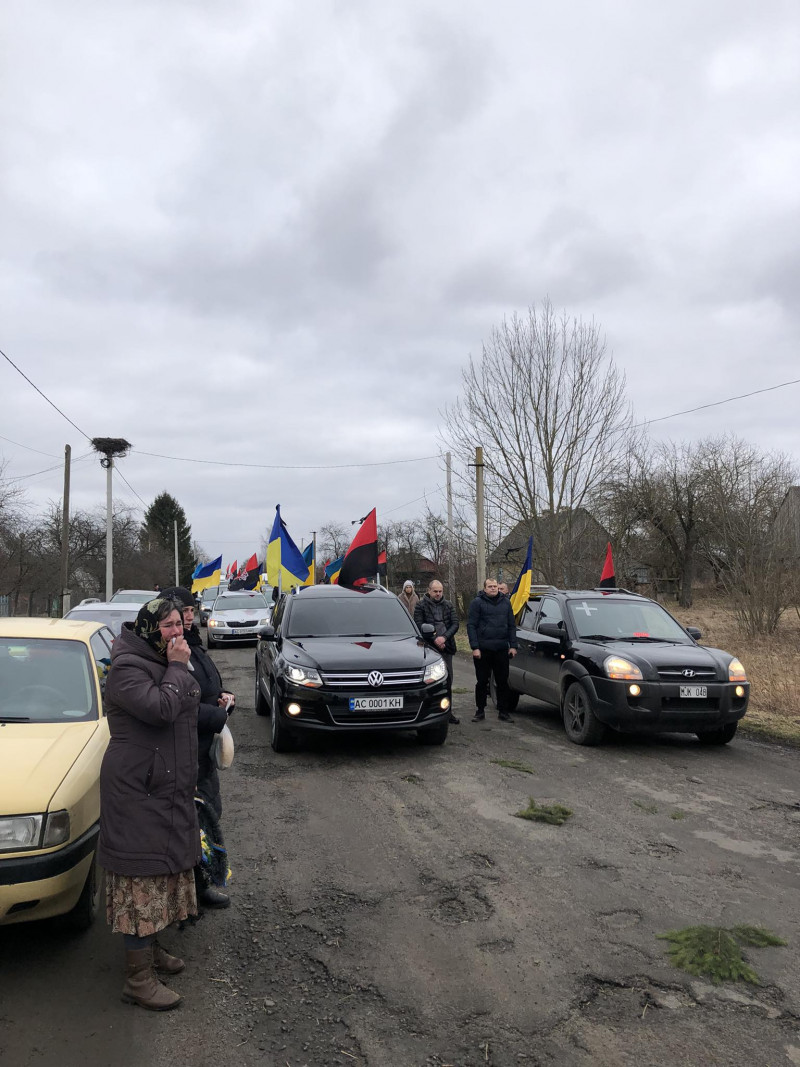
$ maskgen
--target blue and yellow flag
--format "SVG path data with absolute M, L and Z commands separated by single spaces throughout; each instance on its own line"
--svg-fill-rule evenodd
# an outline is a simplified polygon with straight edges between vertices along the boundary
M 331 584 L 338 584 L 338 576 L 345 558 L 344 555 L 326 565 L 324 573 L 325 581 Z
M 313 541 L 302 550 L 303 559 L 309 569 L 308 577 L 304 584 L 307 585 L 315 585 L 315 571 L 314 544 Z
M 191 589 L 191 593 L 201 592 L 210 587 L 215 585 L 219 585 L 221 577 L 222 556 L 221 555 L 214 560 L 195 569 Z
M 275 517 L 267 548 L 266 560 L 267 584 L 285 589 L 305 584 L 310 572 L 302 553 L 292 540 L 280 515 L 280 508 L 278 504 Z
M 529 540 L 526 558 L 519 576 L 510 595 L 510 601 L 514 615 L 518 619 L 529 598 L 532 582 L 532 535 Z

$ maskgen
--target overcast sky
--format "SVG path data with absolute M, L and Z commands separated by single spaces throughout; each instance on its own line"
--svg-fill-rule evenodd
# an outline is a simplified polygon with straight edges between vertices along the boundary
M 417 516 L 425 503 L 444 509 L 442 468 L 439 453 L 439 410 L 459 394 L 461 368 L 503 317 L 544 301 L 601 324 L 639 418 L 646 420 L 800 377 L 800 6 L 796 0 L 674 0 L 669 5 L 613 0 L 548 3 L 411 0 L 388 5 L 356 0 L 225 0 L 6 0 L 0 123 L 2 350 L 89 436 L 123 436 L 136 447 L 120 468 L 134 492 L 117 478 L 117 499 L 137 506 L 166 488 L 183 504 L 194 536 L 211 555 L 247 557 L 271 525 L 276 502 L 298 544 L 329 519 L 348 523 L 377 505 L 379 521 Z M 73 448 L 72 505 L 104 506 L 105 478 L 86 441 L 0 358 L 0 435 L 7 476 L 20 477 L 59 462 L 66 442 Z M 653 436 L 693 439 L 732 429 L 759 445 L 800 455 L 797 430 L 800 385 L 653 425 Z M 60 470 L 22 480 L 34 508 L 61 496 Z M 314 470 L 246 469 L 155 458 L 144 453 L 248 463 L 317 466 Z M 327 470 L 331 465 L 413 459 L 419 462 Z

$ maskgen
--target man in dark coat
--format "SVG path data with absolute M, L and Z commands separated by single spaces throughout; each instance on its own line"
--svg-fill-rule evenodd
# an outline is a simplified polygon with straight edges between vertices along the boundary
M 484 722 L 486 701 L 491 677 L 494 676 L 497 694 L 498 718 L 505 723 L 513 720 L 508 712 L 507 687 L 509 668 L 509 658 L 515 656 L 517 648 L 516 625 L 513 612 L 509 598 L 500 594 L 497 581 L 491 578 L 486 578 L 483 589 L 471 603 L 468 615 L 468 636 L 476 673 L 476 685 L 475 689 L 476 711 L 473 722 Z
M 443 598 L 443 585 L 437 580 L 432 580 L 428 586 L 427 591 L 414 607 L 414 620 L 421 630 L 424 623 L 434 625 L 434 634 L 425 636 L 426 641 L 440 654 L 446 665 L 448 676 L 448 695 L 451 705 L 449 722 L 458 725 L 460 721 L 453 713 L 452 706 L 453 655 L 456 651 L 455 634 L 459 628 L 459 620 L 452 604 Z

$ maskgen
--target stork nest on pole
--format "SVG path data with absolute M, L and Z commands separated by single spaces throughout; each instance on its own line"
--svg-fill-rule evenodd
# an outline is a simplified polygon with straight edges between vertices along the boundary
M 125 456 L 132 446 L 127 440 L 118 438 L 95 437 L 91 441 L 92 446 L 96 452 L 103 454 L 107 457 L 116 457 Z

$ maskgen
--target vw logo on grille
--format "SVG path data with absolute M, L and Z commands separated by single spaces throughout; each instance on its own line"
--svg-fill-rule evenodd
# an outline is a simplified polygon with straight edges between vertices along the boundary
M 683 676 L 687 678 L 691 678 L 695 676 L 695 670 L 686 668 L 681 672 Z
M 368 676 L 367 680 L 369 685 L 373 687 L 378 687 L 382 685 L 384 681 L 384 678 L 381 672 L 377 671 L 371 671 Z

